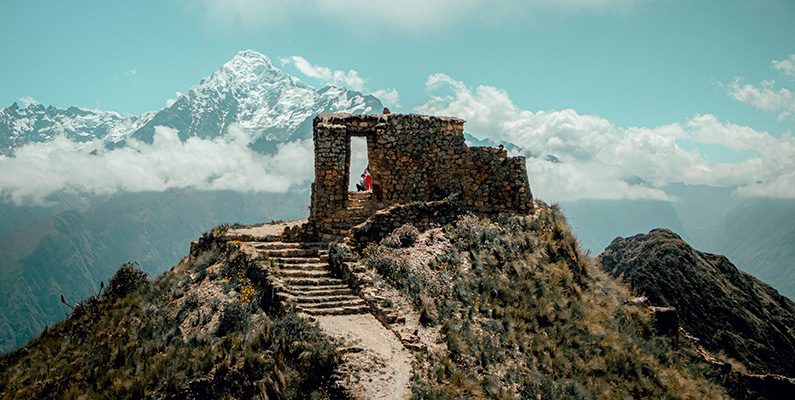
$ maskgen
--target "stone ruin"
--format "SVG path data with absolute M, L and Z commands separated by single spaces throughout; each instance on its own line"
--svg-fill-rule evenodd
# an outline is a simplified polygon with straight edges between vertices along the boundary
M 402 206 L 402 218 L 422 217 L 426 225 L 432 222 L 438 212 L 426 207 L 420 207 L 424 212 L 406 210 L 406 206 L 412 204 L 447 204 L 454 201 L 456 212 L 472 212 L 478 215 L 490 215 L 506 212 L 528 214 L 533 211 L 532 193 L 529 186 L 524 157 L 508 157 L 506 151 L 487 147 L 468 147 L 463 136 L 464 119 L 408 114 L 384 114 L 370 115 L 348 114 L 322 114 L 314 118 L 315 181 L 312 183 L 310 221 L 302 227 L 286 231 L 284 235 L 287 240 L 319 239 L 325 241 L 338 240 L 349 236 L 353 227 L 379 216 L 381 221 L 390 207 Z M 349 192 L 351 148 L 351 137 L 365 137 L 373 190 L 366 192 Z M 388 221 L 394 226 L 410 221 Z M 385 226 L 382 230 L 392 230 Z

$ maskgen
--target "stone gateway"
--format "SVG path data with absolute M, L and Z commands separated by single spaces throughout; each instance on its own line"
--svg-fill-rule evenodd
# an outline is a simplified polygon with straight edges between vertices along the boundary
M 321 114 L 314 118 L 315 180 L 312 185 L 310 223 L 320 236 L 324 233 L 342 236 L 353 226 L 364 221 L 377 211 L 393 205 L 417 202 L 430 202 L 455 197 L 457 207 L 480 215 L 510 212 L 527 214 L 533 211 L 532 193 L 529 186 L 524 157 L 507 157 L 507 151 L 485 147 L 468 147 L 463 136 L 464 119 L 408 114 Z M 373 191 L 364 193 L 349 193 L 351 148 L 351 137 L 365 137 Z

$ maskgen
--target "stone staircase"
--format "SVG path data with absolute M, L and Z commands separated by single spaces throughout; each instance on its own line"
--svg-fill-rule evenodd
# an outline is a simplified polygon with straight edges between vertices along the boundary
M 277 295 L 283 303 L 295 305 L 297 311 L 313 316 L 326 315 L 343 315 L 369 313 L 369 308 L 363 300 L 342 280 L 336 277 L 329 268 L 327 251 L 324 243 L 257 242 L 251 244 L 258 254 L 266 254 L 273 262 L 272 275 L 275 279 L 274 286 L 278 287 Z
M 328 228 L 324 229 L 320 236 L 324 242 L 330 242 L 334 241 L 341 242 L 348 236 L 351 228 L 364 222 L 375 212 L 375 208 L 372 198 L 372 192 L 348 192 L 348 198 L 346 205 L 347 217 L 344 222 L 338 222 L 334 223 Z

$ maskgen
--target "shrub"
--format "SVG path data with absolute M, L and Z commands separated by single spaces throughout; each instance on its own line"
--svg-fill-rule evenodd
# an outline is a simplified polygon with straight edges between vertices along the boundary
M 227 334 L 242 330 L 248 321 L 249 315 L 244 306 L 239 301 L 235 301 L 230 303 L 226 303 L 223 310 L 220 315 L 218 329 L 216 333 L 219 336 L 226 336 Z
M 94 313 L 98 310 L 101 303 L 101 299 L 99 295 L 94 295 L 78 303 L 73 307 L 70 315 L 74 318 L 79 318 L 85 315 Z
M 340 262 L 348 258 L 352 258 L 354 255 L 353 251 L 349 247 L 344 244 L 336 242 L 332 242 L 329 246 L 328 251 L 329 259 L 335 260 L 335 262 Z
M 404 248 L 412 246 L 417 240 L 419 236 L 419 230 L 409 223 L 408 223 L 396 229 L 385 238 L 381 243 L 382 245 L 393 248 Z
M 138 262 L 124 263 L 111 278 L 105 291 L 105 295 L 109 298 L 119 298 L 127 295 L 148 282 L 148 273 L 138 268 Z
M 199 307 L 199 300 L 197 295 L 195 294 L 190 294 L 190 295 L 186 297 L 184 301 L 183 306 L 186 310 L 193 310 Z

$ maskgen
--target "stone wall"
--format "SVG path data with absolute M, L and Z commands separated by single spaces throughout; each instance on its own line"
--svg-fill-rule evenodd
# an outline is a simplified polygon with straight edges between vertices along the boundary
M 442 200 L 456 194 L 460 208 L 480 214 L 506 212 L 529 213 L 533 211 L 532 198 L 527 176 L 524 157 L 507 157 L 507 152 L 491 148 L 466 146 L 463 131 L 464 121 L 456 118 L 398 114 L 380 115 L 322 114 L 314 118 L 315 178 L 312 188 L 310 219 L 318 229 L 343 227 L 355 218 L 346 206 L 349 197 L 351 137 L 366 137 L 373 189 L 372 198 L 373 210 L 383 209 L 395 204 L 404 204 L 416 201 L 425 202 Z
M 351 229 L 349 245 L 358 252 L 362 252 L 369 242 L 379 242 L 396 229 L 407 223 L 411 224 L 422 232 L 434 226 L 443 225 L 454 222 L 463 212 L 457 205 L 455 199 L 446 199 L 441 201 L 423 202 L 415 202 L 390 206 L 386 209 L 377 211 L 373 216 L 364 223 Z

